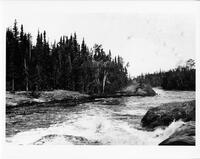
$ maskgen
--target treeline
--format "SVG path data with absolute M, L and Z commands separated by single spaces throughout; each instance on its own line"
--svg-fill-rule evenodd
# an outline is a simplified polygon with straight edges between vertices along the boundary
M 175 69 L 170 70 L 165 72 L 164 71 L 156 72 L 152 74 L 147 74 L 138 76 L 136 79 L 139 82 L 144 83 L 148 83 L 152 86 L 155 87 L 159 87 L 160 85 L 163 89 L 170 90 L 195 90 L 195 61 L 192 59 L 188 59 L 185 65 L 186 66 L 180 66 Z
M 83 39 L 80 45 L 77 40 L 77 36 L 75 32 L 71 37 L 65 36 L 60 37 L 60 41 L 50 45 L 46 38 L 46 32 L 40 33 L 38 30 L 38 33 L 35 46 L 32 43 L 32 38 L 30 33 L 25 33 L 22 24 L 19 32 L 16 19 L 13 28 L 7 28 L 6 35 L 6 90 L 11 91 L 21 90 L 30 91 L 61 89 L 77 91 L 92 94 L 98 94 L 111 93 L 122 88 L 127 84 L 128 80 L 127 65 L 125 67 L 122 57 L 119 56 L 112 58 L 110 49 L 108 54 L 103 50 L 102 45 L 95 44 L 93 48 L 90 50 Z

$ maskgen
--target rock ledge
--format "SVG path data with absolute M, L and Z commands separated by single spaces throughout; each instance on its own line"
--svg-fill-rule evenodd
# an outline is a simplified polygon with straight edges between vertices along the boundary
M 169 103 L 153 108 L 150 108 L 146 114 L 144 116 L 141 121 L 142 122 L 142 126 L 148 128 L 154 128 L 158 126 L 167 126 L 172 122 L 175 120 L 176 121 L 180 119 L 185 122 L 190 121 L 195 121 L 195 100 L 191 101 L 185 102 L 181 102 Z

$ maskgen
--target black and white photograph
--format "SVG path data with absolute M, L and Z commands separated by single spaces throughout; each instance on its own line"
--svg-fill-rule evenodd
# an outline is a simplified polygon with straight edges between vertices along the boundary
M 162 4 L 152 3 L 121 3 L 112 1 L 108 3 L 86 2 L 45 1 L 39 2 L 27 1 L 9 1 L 2 3 L 3 13 L 3 37 L 5 44 L 5 82 L 4 86 L 5 90 L 5 113 L 4 130 L 5 137 L 4 141 L 7 146 L 46 145 L 77 145 L 81 146 L 88 145 L 97 147 L 118 145 L 141 146 L 145 145 L 161 147 L 168 146 L 188 146 L 193 147 L 197 146 L 196 131 L 196 111 L 198 103 L 196 101 L 196 77 L 198 34 L 197 26 L 198 12 L 196 5 L 183 5 L 179 3 Z

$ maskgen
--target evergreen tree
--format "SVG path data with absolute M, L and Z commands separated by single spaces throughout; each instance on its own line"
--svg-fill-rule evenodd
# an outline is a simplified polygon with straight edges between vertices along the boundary
M 168 71 L 162 72 L 161 70 L 152 74 L 149 74 L 141 75 L 137 77 L 137 81 L 141 83 L 148 83 L 152 86 L 155 87 L 159 87 L 160 85 L 163 89 L 170 90 L 195 90 L 195 62 L 193 59 L 189 59 L 188 61 L 187 59 L 185 66 L 179 66 L 175 69 L 172 69 Z
M 25 33 L 23 25 L 21 25 L 21 29 L 19 33 L 17 23 L 16 20 L 12 29 L 8 28 L 6 32 L 6 83 L 6 90 L 27 90 L 36 91 L 40 90 L 61 89 L 71 90 L 94 94 L 99 94 L 112 93 L 120 89 L 127 84 L 127 69 L 123 63 L 123 59 L 119 56 L 112 59 L 110 49 L 107 55 L 102 46 L 102 45 L 95 44 L 93 49 L 89 50 L 83 38 L 81 45 L 78 42 L 76 33 L 70 35 L 70 37 L 65 36 L 61 36 L 60 41 L 50 46 L 46 38 L 46 30 L 42 33 L 38 32 L 36 41 L 36 45 L 32 46 L 31 37 L 30 33 Z

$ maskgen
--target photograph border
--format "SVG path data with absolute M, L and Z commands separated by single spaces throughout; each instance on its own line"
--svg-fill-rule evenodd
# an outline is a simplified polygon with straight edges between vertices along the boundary
M 1 133 L 0 137 L 1 145 L 1 155 L 3 159 L 12 158 L 18 159 L 27 158 L 31 159 L 42 158 L 46 158 L 50 159 L 57 158 L 64 158 L 75 159 L 79 158 L 86 159 L 90 159 L 115 158 L 113 159 L 124 158 L 128 159 L 137 158 L 182 158 L 180 159 L 187 158 L 196 159 L 200 158 L 200 153 L 199 149 L 200 141 L 200 134 L 197 132 L 200 132 L 200 109 L 199 111 L 200 103 L 200 78 L 200 62 L 199 64 L 200 56 L 200 3 L 197 1 L 188 2 L 184 1 L 180 2 L 176 1 L 177 2 L 167 1 L 169 2 L 147 1 L 143 2 L 136 1 L 132 2 L 128 1 L 111 1 L 107 2 L 103 1 L 94 2 L 88 1 L 83 2 L 83 1 L 66 2 L 62 1 L 56 2 L 58 3 L 62 2 L 66 3 L 70 3 L 79 6 L 84 5 L 92 8 L 92 5 L 98 5 L 99 8 L 102 8 L 103 13 L 104 11 L 112 12 L 113 8 L 122 12 L 122 10 L 118 10 L 122 7 L 134 5 L 140 6 L 145 5 L 150 7 L 154 5 L 180 5 L 180 7 L 193 7 L 196 11 L 196 33 L 197 31 L 196 40 L 196 104 L 196 146 L 142 146 L 134 145 L 126 146 L 128 145 L 119 146 L 121 145 L 111 146 L 65 146 L 61 145 L 49 146 L 31 146 L 11 145 L 5 142 L 5 101 L 6 97 L 5 84 L 5 61 L 6 57 L 5 52 L 5 31 L 7 26 L 5 26 L 4 21 L 6 17 L 4 14 L 4 6 L 10 3 L 22 3 L 26 1 L 10 2 L 1 1 L 0 6 L 1 14 L 0 18 L 3 23 L 2 23 L 0 35 L 1 35 L 0 44 L 2 55 L 0 59 L 1 67 L 0 66 L 1 72 L 0 90 L 1 104 L 1 120 L 0 125 Z M 43 3 L 47 3 L 49 1 L 43 1 Z M 41 3 L 37 1 L 33 3 Z

